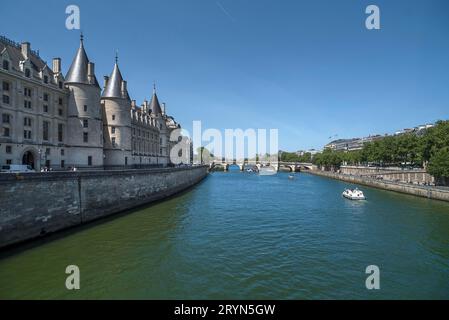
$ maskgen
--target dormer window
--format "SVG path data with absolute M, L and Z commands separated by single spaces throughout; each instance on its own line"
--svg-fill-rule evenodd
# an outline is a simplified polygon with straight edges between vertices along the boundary
M 5 70 L 9 70 L 9 61 L 7 60 L 3 60 L 3 69 Z
M 46 75 L 44 75 L 44 83 L 47 84 L 48 84 L 48 76 Z
M 25 69 L 25 76 L 29 78 L 30 78 L 31 74 L 31 73 L 30 69 L 26 68 L 28 69 Z
M 63 88 L 63 84 L 60 80 L 58 83 L 59 88 L 62 89 Z

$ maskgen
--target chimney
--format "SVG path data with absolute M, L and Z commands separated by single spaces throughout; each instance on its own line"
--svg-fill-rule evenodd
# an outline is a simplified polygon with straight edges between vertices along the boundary
M 93 83 L 95 76 L 95 66 L 93 62 L 89 62 L 88 65 L 88 76 L 89 82 Z
M 55 74 L 57 74 L 61 73 L 61 58 L 54 58 L 53 60 L 52 69 Z
M 125 99 L 126 98 L 127 86 L 127 82 L 123 80 L 122 79 L 121 85 L 121 89 L 122 95 Z
M 166 104 L 164 103 L 162 103 L 162 114 L 165 115 L 166 113 Z
M 30 57 L 31 51 L 30 43 L 28 42 L 23 42 L 21 45 L 21 52 L 23 56 L 27 59 Z
M 132 110 L 133 109 L 137 108 L 136 107 L 136 100 L 132 100 L 131 103 Z
M 104 76 L 104 88 L 106 88 L 109 80 L 109 76 Z

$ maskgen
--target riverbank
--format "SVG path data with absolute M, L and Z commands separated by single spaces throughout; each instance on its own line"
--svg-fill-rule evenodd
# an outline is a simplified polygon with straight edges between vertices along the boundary
M 372 187 L 391 191 L 423 197 L 436 200 L 447 201 L 449 202 L 449 188 L 447 189 L 429 186 L 422 186 L 389 181 L 379 180 L 368 177 L 342 174 L 324 171 L 314 170 L 312 171 L 305 171 L 308 173 L 348 182 Z
M 59 172 L 16 174 L 0 174 L 0 248 L 8 246 L 82 224 L 171 196 L 195 185 L 207 176 L 207 166 L 195 166 L 194 167 L 166 168 L 135 170 L 90 171 L 80 172 Z

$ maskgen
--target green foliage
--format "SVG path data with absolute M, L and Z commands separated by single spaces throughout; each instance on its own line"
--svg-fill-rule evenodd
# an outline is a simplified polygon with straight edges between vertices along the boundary
M 295 153 L 283 152 L 282 152 L 280 157 L 280 161 L 285 162 L 300 162 L 309 163 L 312 161 L 312 157 L 311 153 L 304 153 L 304 154 L 300 156 Z
M 354 165 L 362 164 L 391 165 L 423 166 L 429 161 L 429 173 L 437 177 L 449 177 L 449 159 L 448 155 L 449 145 L 449 121 L 438 121 L 434 127 L 427 129 L 423 135 L 418 135 L 414 133 L 409 133 L 392 136 L 388 136 L 365 144 L 361 150 L 346 152 L 338 152 L 329 150 L 325 150 L 321 153 L 316 155 L 313 160 L 314 164 L 327 169 L 336 169 L 343 163 Z
M 428 168 L 428 172 L 432 175 L 436 177 L 440 177 L 449 178 L 449 147 L 445 147 L 437 151 L 431 156 Z

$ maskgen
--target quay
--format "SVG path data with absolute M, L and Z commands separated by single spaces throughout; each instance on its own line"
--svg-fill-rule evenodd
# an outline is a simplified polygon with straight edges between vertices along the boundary
M 188 166 L 175 168 L 138 169 L 130 170 L 129 169 L 100 171 L 57 172 L 14 174 L 0 174 L 0 248 L 15 244 L 51 233 L 76 226 L 117 213 L 172 196 L 193 186 L 205 178 L 208 173 L 208 166 Z
M 430 186 L 418 185 L 407 183 L 383 180 L 376 179 L 369 176 L 361 176 L 317 170 L 307 170 L 306 173 L 339 180 L 351 183 L 358 184 L 391 191 L 437 200 L 445 201 L 449 201 L 449 188 L 443 187 Z

